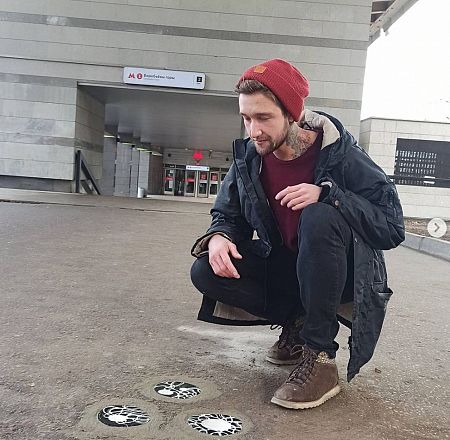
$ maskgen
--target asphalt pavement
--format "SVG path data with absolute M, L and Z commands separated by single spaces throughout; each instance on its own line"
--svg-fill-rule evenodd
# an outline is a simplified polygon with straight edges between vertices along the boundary
M 448 326 L 450 263 L 403 247 L 386 253 L 391 286 L 394 291 L 388 310 L 388 316 L 374 357 L 351 383 L 345 383 L 348 329 L 342 328 L 337 338 L 341 346 L 337 359 L 343 390 L 339 395 L 316 409 L 301 411 L 286 410 L 269 403 L 273 392 L 285 379 L 290 369 L 269 364 L 264 359 L 266 349 L 277 339 L 279 333 L 266 327 L 234 328 L 203 323 L 195 320 L 201 296 L 190 283 L 189 270 L 193 260 L 189 253 L 191 244 L 208 227 L 210 203 L 202 203 L 38 193 L 10 193 L 0 204 L 0 399 L 1 405 L 0 440 L 200 439 L 209 437 L 187 424 L 201 414 L 221 414 L 233 417 L 214 425 L 219 431 L 234 424 L 241 430 L 229 438 L 282 440 L 286 439 L 381 440 L 447 439 L 450 435 L 449 395 L 450 357 Z M 101 422 L 98 415 L 104 407 L 137 406 L 149 417 L 140 426 L 112 427 Z M 185 399 L 172 399 L 167 392 L 159 395 L 154 388 L 157 383 L 176 381 L 195 385 L 200 394 Z

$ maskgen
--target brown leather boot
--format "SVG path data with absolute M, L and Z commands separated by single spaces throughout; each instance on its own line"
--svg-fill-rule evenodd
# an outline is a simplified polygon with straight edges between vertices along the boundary
M 304 319 L 302 318 L 298 318 L 288 322 L 287 324 L 282 327 L 282 331 L 278 340 L 269 350 L 265 359 L 269 362 L 279 365 L 294 365 L 298 363 L 301 356 L 301 352 L 298 352 L 293 355 L 291 353 L 292 348 L 299 345 L 301 341 L 299 333 L 303 325 Z
M 321 352 L 318 354 L 306 346 L 292 349 L 292 353 L 301 352 L 301 358 L 298 365 L 291 373 L 287 380 L 275 393 L 270 402 L 286 408 L 297 409 L 303 409 L 312 408 L 320 405 L 332 397 L 339 393 L 340 389 L 338 382 L 338 371 L 334 359 L 330 359 L 327 353 Z

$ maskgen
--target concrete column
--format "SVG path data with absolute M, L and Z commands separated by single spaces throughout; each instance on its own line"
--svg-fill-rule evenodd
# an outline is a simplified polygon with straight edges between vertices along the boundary
M 148 193 L 149 187 L 149 176 L 150 166 L 151 154 L 146 151 L 140 151 L 139 166 L 138 187 L 144 188 Z
M 152 154 L 150 160 L 149 183 L 149 194 L 156 194 L 154 195 L 162 194 L 163 190 L 163 173 L 164 169 L 163 160 L 163 156 Z
M 114 193 L 115 169 L 115 164 L 117 152 L 117 143 L 115 138 L 112 137 L 108 138 L 104 138 L 103 159 L 102 173 L 101 184 L 100 184 L 103 195 L 112 196 Z
M 138 180 L 139 172 L 140 155 L 140 151 L 135 148 L 131 148 L 131 158 L 130 181 L 130 189 L 129 193 L 130 197 L 136 197 L 137 195 Z
M 131 145 L 119 142 L 117 145 L 116 168 L 115 178 L 114 195 L 119 196 L 127 197 L 130 195 L 131 161 Z

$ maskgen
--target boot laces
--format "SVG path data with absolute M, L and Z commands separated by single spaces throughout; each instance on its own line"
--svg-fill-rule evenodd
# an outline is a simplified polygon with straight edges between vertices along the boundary
M 278 340 L 278 348 L 282 348 L 286 346 L 288 342 L 290 334 L 289 327 L 288 323 L 287 324 L 283 326 L 279 325 L 271 325 L 269 330 L 273 330 L 282 329 L 281 333 Z
M 287 322 L 284 326 L 278 325 L 271 325 L 269 329 L 273 330 L 281 328 L 282 330 L 278 342 L 278 348 L 281 349 L 288 346 L 293 343 L 294 339 L 294 335 L 299 332 L 300 329 L 303 324 L 303 318 L 298 318 Z
M 296 382 L 302 384 L 306 382 L 309 378 L 312 372 L 315 363 L 317 358 L 317 354 L 306 346 L 296 345 L 291 349 L 291 355 L 299 354 L 301 351 L 302 355 L 300 361 L 296 368 L 292 371 L 288 378 L 288 382 Z

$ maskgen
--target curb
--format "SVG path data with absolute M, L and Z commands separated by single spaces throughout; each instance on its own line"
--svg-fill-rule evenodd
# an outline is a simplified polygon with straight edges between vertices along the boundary
M 450 262 L 450 242 L 430 237 L 423 236 L 411 233 L 405 233 L 405 240 L 401 245 L 415 250 L 420 252 L 440 258 Z

